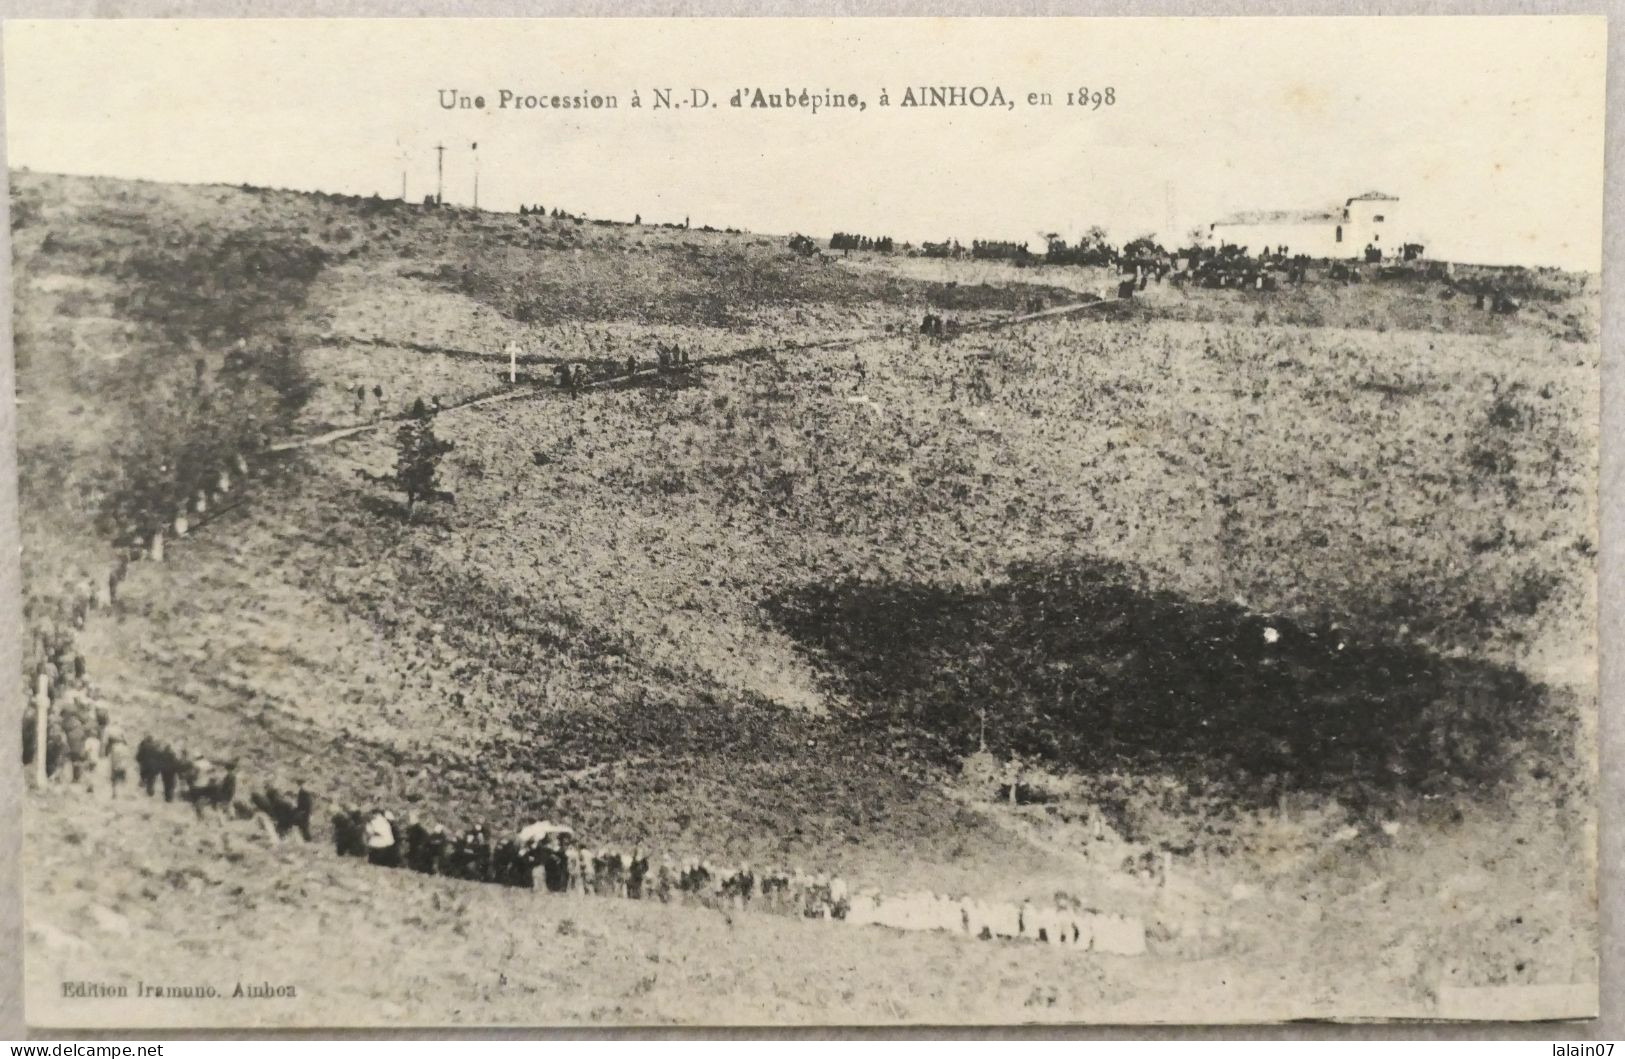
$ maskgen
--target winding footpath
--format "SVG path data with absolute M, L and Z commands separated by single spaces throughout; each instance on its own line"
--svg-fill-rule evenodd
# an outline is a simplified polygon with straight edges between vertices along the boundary
M 696 357 L 692 364 L 726 364 L 760 359 L 784 353 L 838 350 L 862 343 L 896 336 L 898 332 L 873 332 L 861 335 L 775 347 L 757 346 L 707 357 Z M 321 433 L 284 439 L 267 445 L 264 452 L 276 453 L 321 447 L 378 430 L 405 420 L 409 414 L 403 413 L 360 424 L 332 429 Z M 1103 299 L 1089 302 L 1080 302 L 961 325 L 960 332 L 990 331 L 1099 308 L 1117 303 Z M 435 414 L 442 415 L 522 399 L 573 392 L 556 386 L 531 386 L 511 388 L 476 396 L 442 406 Z M 617 388 L 641 378 L 657 377 L 662 372 L 657 366 L 650 366 L 595 379 L 580 385 L 574 393 Z M 499 354 L 491 354 L 487 359 L 495 362 L 505 359 Z

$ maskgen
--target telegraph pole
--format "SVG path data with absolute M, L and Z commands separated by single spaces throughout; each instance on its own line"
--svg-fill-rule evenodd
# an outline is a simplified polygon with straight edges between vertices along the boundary
M 443 205 L 443 165 L 444 151 L 447 149 L 442 145 L 437 144 L 435 148 L 437 152 L 437 182 L 436 205 Z
M 473 188 L 473 205 L 474 209 L 478 210 L 479 174 L 479 157 L 477 151 L 477 142 L 474 142 L 471 147 L 473 154 L 474 167 Z
M 410 166 L 410 151 L 403 145 L 399 136 L 397 136 L 396 143 L 398 159 L 402 167 L 401 192 L 401 201 L 404 205 L 407 201 L 408 183 L 408 173 Z

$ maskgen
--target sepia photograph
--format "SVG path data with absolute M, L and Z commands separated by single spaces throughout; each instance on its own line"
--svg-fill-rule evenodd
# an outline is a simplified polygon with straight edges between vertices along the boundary
M 1598 552 L 1606 20 L 1600 16 L 1596 17 L 21 20 L 3 24 L 21 595 L 11 729 L 20 735 L 25 1016 L 34 1029 L 877 1027 L 1589 1019 L 1599 1012 Z

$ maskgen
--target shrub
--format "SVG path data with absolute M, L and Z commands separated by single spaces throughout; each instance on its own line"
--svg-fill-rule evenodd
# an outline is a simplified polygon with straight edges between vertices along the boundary
M 433 415 L 419 398 L 414 404 L 411 416 L 398 428 L 396 440 L 397 459 L 393 485 L 405 494 L 409 516 L 419 500 L 443 499 L 447 497 L 439 488 L 438 474 L 441 458 L 454 447 L 452 443 L 439 439 L 433 431 Z

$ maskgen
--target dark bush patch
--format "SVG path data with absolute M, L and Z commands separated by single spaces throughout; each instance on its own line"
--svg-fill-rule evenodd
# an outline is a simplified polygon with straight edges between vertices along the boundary
M 233 231 L 219 237 L 211 233 L 191 233 L 137 250 L 120 269 L 131 282 L 127 293 L 117 302 L 120 314 L 159 325 L 177 338 L 241 338 L 287 318 L 303 301 L 307 287 L 325 265 L 327 255 L 320 248 L 300 240 Z
M 960 754 L 976 748 L 985 708 L 987 745 L 997 754 L 1017 753 L 1089 770 L 1167 768 L 1233 781 L 1238 790 L 1309 789 L 1349 795 L 1387 791 L 1430 791 L 1483 786 L 1505 777 L 1521 742 L 1548 712 L 1545 690 L 1511 669 L 1440 655 L 1375 634 L 1251 613 L 1234 604 L 1205 602 L 1144 588 L 1134 571 L 1103 562 L 1065 566 L 1017 566 L 1002 580 L 979 588 L 868 581 L 813 585 L 768 602 L 773 617 L 827 667 L 830 678 L 857 703 L 860 725 L 915 728 Z

